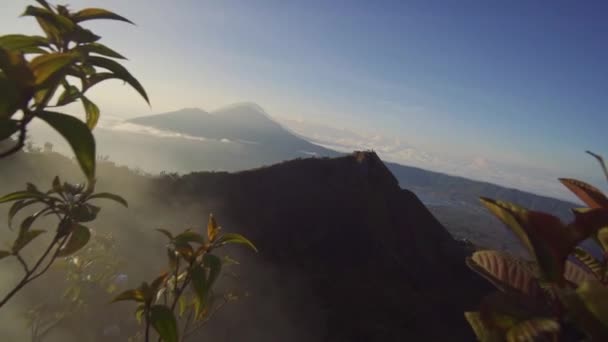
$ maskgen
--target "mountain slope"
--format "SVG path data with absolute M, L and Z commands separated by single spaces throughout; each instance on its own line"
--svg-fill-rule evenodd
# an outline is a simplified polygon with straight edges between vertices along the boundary
M 474 305 L 484 286 L 464 265 L 465 251 L 430 213 L 412 192 L 399 188 L 397 181 L 375 153 L 356 153 L 349 156 L 332 159 L 305 159 L 286 162 L 269 167 L 237 173 L 193 173 L 174 180 L 163 179 L 161 192 L 168 195 L 167 202 L 179 205 L 195 202 L 209 203 L 209 209 L 227 220 L 226 226 L 242 227 L 241 232 L 252 238 L 261 250 L 261 256 L 280 269 L 299 270 L 313 286 L 308 290 L 318 296 L 327 314 L 327 331 L 323 341 L 379 341 L 434 340 L 470 341 L 472 336 L 462 317 L 462 311 Z M 439 321 L 443 329 L 435 328 Z M 312 318 L 300 317 L 304 321 Z
M 412 192 L 399 188 L 397 181 L 374 153 L 357 153 L 346 157 L 300 159 L 239 173 L 201 172 L 181 176 L 145 177 L 107 163 L 100 163 L 98 190 L 118 193 L 129 201 L 130 207 L 126 210 L 104 202 L 100 219 L 90 224 L 91 228 L 113 233 L 119 243 L 118 254 L 129 261 L 120 272 L 127 275 L 132 286 L 137 286 L 141 280 L 153 277 L 165 267 L 164 238 L 153 230 L 160 226 L 176 231 L 189 226 L 199 229 L 209 212 L 213 212 L 226 231 L 243 233 L 258 245 L 259 255 L 232 249 L 227 252 L 242 263 L 235 270 L 239 277 L 234 284 L 222 279 L 221 287 L 248 290 L 249 295 L 218 314 L 199 336 L 201 340 L 226 341 L 422 341 L 471 341 L 473 336 L 461 313 L 476 306 L 480 295 L 488 289 L 484 281 L 470 272 L 464 265 L 465 249 L 455 241 Z M 56 153 L 20 154 L 9 160 L 0 173 L 9 183 L 0 184 L 2 192 L 20 189 L 24 181 L 31 180 L 40 185 L 46 184 L 59 169 L 63 178 L 72 181 L 82 176 L 74 162 Z M 109 317 L 99 317 L 100 323 L 123 318 L 132 312 L 130 307 L 112 305 L 106 309 L 116 313 Z M 57 284 L 46 282 L 31 287 L 29 291 L 63 291 Z M 74 335 L 80 329 L 65 327 Z

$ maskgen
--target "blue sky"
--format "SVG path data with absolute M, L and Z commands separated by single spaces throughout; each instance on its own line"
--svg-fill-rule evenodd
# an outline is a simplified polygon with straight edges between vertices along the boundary
M 537 170 L 559 170 L 558 174 L 599 180 L 599 168 L 582 152 L 587 149 L 607 154 L 608 100 L 608 20 L 608 3 L 603 1 L 287 1 L 165 1 L 71 0 L 72 7 L 97 6 L 114 10 L 137 22 L 136 27 L 114 23 L 97 23 L 90 26 L 104 36 L 104 41 L 130 58 L 128 65 L 148 89 L 152 99 L 152 109 L 134 98 L 135 93 L 111 84 L 97 91 L 98 102 L 112 114 L 125 117 L 167 111 L 182 107 L 199 107 L 211 109 L 239 101 L 256 101 L 273 117 L 308 120 L 337 127 L 400 138 L 412 145 L 442 156 L 464 159 L 480 158 Z M 15 17 L 23 8 L 23 1 L 9 0 L 0 14 L 0 32 L 32 30 L 33 20 Z

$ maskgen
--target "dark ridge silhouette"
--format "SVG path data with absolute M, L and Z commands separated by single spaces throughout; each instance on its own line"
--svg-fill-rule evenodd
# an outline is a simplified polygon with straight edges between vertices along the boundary
M 241 232 L 253 239 L 261 251 L 259 256 L 280 269 L 296 270 L 302 273 L 327 314 L 326 341 L 472 340 L 473 336 L 463 317 L 463 311 L 474 306 L 486 286 L 464 266 L 466 251 L 442 226 L 410 190 L 401 190 L 396 179 L 374 152 L 357 152 L 349 156 L 331 159 L 314 158 L 295 160 L 253 170 L 235 173 L 192 173 L 176 179 L 166 178 L 159 180 L 159 189 L 168 202 L 178 206 L 196 202 L 205 204 L 231 227 L 242 227 Z

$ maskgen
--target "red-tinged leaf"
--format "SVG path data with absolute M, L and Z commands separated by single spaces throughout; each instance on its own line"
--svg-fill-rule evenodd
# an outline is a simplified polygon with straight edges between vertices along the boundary
M 541 293 L 541 290 L 536 279 L 536 276 L 531 268 L 526 263 L 508 255 L 497 251 L 479 251 L 474 253 L 471 257 L 467 259 L 467 265 L 494 284 L 498 288 L 504 291 L 513 290 L 535 297 Z
M 510 203 L 482 198 L 482 203 L 494 214 L 513 231 L 528 250 L 535 257 L 541 272 L 541 278 L 546 281 L 560 283 L 564 281 L 563 277 L 564 265 L 567 257 L 573 249 L 577 245 L 584 239 L 574 228 L 565 226 L 558 218 L 545 213 L 527 210 Z
M 608 198 L 598 189 L 584 182 L 574 179 L 564 178 L 560 178 L 559 181 L 567 187 L 571 191 L 582 201 L 587 205 L 592 208 L 604 208 L 608 209 Z
M 105 19 L 112 20 L 116 20 L 126 22 L 131 24 L 135 24 L 133 22 L 119 15 L 101 8 L 87 8 L 77 12 L 73 14 L 72 18 L 76 23 L 88 20 Z
M 564 276 L 566 280 L 573 284 L 577 286 L 584 282 L 584 281 L 588 281 L 594 279 L 594 275 L 580 267 L 576 264 L 568 260 L 565 265 Z
M 58 253 L 58 256 L 65 257 L 63 256 L 68 256 L 76 252 L 82 248 L 87 244 L 90 239 L 91 235 L 90 230 L 86 227 L 78 224 L 74 224 L 73 229 L 65 245 L 61 249 Z
M 207 228 L 207 234 L 209 242 L 213 243 L 214 242 L 216 238 L 220 228 L 217 223 L 212 213 L 211 215 L 210 213 Z
M 591 236 L 596 236 L 596 235 L 600 229 L 608 227 L 608 209 L 602 208 L 596 208 L 592 209 L 586 208 L 573 209 L 573 211 L 575 218 L 573 226 L 578 235 L 579 234 L 581 239 L 585 239 Z
M 144 302 L 145 297 L 143 291 L 139 289 L 132 289 L 123 292 L 117 296 L 112 300 L 112 302 L 123 301 L 128 301 L 130 300 L 138 302 Z
M 173 313 L 167 306 L 161 305 L 155 305 L 150 308 L 150 323 L 154 328 L 164 342 L 178 342 L 179 338 L 176 319 Z

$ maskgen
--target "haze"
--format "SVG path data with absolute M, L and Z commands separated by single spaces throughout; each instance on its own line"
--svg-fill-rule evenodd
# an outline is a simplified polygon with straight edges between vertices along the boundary
M 600 181 L 597 165 L 582 153 L 588 149 L 600 151 L 608 142 L 602 130 L 608 122 L 604 114 L 608 99 L 604 93 L 608 85 L 607 50 L 604 46 L 608 25 L 604 19 L 607 8 L 604 2 L 586 2 L 584 6 L 569 1 L 488 3 L 480 1 L 443 2 L 429 1 L 330 2 L 236 1 L 73 1 L 69 3 L 75 7 L 99 5 L 122 14 L 138 23 L 135 28 L 105 23 L 89 25 L 131 61 L 127 65 L 151 93 L 152 108 L 134 99 L 132 90 L 113 81 L 100 87 L 93 96 L 104 111 L 105 118 L 128 118 L 190 107 L 212 110 L 235 102 L 250 101 L 261 105 L 269 115 L 307 137 L 321 136 L 320 127 L 336 129 L 351 137 L 347 150 L 363 147 L 374 148 L 385 159 L 476 179 L 496 180 L 495 169 L 501 169 L 505 185 L 569 199 L 554 180 L 558 175 Z M 16 18 L 15 13 L 22 12 L 23 1 L 4 0 L 0 20 L 1 32 L 33 32 L 35 26 L 32 18 Z M 342 137 L 324 134 L 325 144 L 335 146 Z

